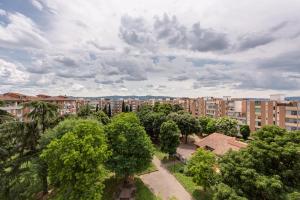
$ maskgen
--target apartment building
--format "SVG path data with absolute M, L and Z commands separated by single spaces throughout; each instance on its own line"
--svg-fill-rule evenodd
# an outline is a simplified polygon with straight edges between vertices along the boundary
M 200 98 L 190 99 L 190 104 L 189 109 L 190 107 L 190 113 L 195 116 L 198 117 L 204 116 L 206 115 L 205 102 L 205 101 L 203 97 Z
M 24 106 L 23 104 L 27 102 L 34 101 L 43 101 L 56 104 L 59 108 L 59 112 L 61 115 L 68 114 L 75 114 L 77 110 L 77 101 L 64 96 L 52 96 L 40 94 L 36 96 L 30 96 L 18 93 L 7 93 L 0 95 L 0 101 L 2 101 L 6 104 L 2 107 L 0 107 L 0 109 L 4 110 L 10 113 L 18 118 L 18 119 L 23 120 L 25 119 L 25 114 L 30 112 L 30 108 Z
M 247 101 L 243 99 L 228 99 L 225 103 L 226 106 L 225 110 L 226 114 L 225 115 L 232 118 L 237 120 L 239 124 L 247 124 Z
M 277 106 L 277 111 L 276 124 L 279 126 L 288 130 L 300 130 L 300 102 L 286 102 L 284 103 L 278 103 Z
M 205 98 L 205 115 L 213 118 L 224 117 L 226 113 L 226 107 L 225 100 L 220 98 L 219 98 L 207 97 L 209 98 Z
M 277 114 L 276 110 L 277 102 L 272 100 L 248 100 L 247 103 L 247 123 L 249 126 L 251 131 L 255 131 L 266 125 L 277 125 L 276 120 Z

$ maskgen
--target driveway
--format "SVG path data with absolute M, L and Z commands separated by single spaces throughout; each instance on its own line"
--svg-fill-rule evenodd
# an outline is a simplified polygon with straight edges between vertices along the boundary
M 172 174 L 163 167 L 161 162 L 158 158 L 154 156 L 153 162 L 156 167 L 157 167 L 158 171 L 147 174 L 141 176 L 142 181 L 157 195 L 166 200 L 171 199 L 169 198 L 174 197 L 178 200 L 190 200 L 194 199 L 191 196 L 176 179 Z

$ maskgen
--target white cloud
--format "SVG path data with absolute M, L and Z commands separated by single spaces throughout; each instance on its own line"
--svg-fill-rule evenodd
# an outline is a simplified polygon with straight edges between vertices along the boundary
M 28 80 L 29 76 L 28 73 L 26 73 L 18 68 L 15 64 L 8 62 L 4 60 L 0 59 L 0 85 L 14 85 L 16 84 L 20 85 L 25 84 Z
M 6 25 L 1 25 L 0 23 L 0 47 L 16 49 L 41 48 L 45 48 L 48 44 L 47 40 L 44 38 L 43 34 L 34 22 L 29 18 L 20 13 L 8 13 L 7 16 L 8 24 Z
M 42 9 L 43 11 L 43 6 L 41 2 L 38 0 L 31 0 L 32 5 L 36 8 L 41 11 Z
M 273 63 L 278 61 L 288 51 L 299 52 L 300 37 L 296 37 L 300 30 L 297 25 L 300 20 L 299 14 L 300 4 L 297 0 L 282 1 L 266 0 L 263 5 L 260 0 L 247 0 L 243 1 L 229 0 L 204 0 L 200 3 L 196 0 L 186 1 L 162 0 L 155 0 L 140 2 L 140 0 L 91 0 L 87 1 L 77 0 L 31 0 L 34 15 L 26 15 L 25 11 L 19 10 L 8 12 L 0 10 L 0 16 L 6 19 L 0 22 L 0 48 L 6 49 L 1 56 L 20 63 L 25 67 L 15 69 L 23 72 L 30 77 L 31 81 L 26 82 L 26 87 L 20 82 L 13 85 L 10 89 L 21 88 L 28 92 L 31 87 L 35 91 L 47 91 L 51 94 L 63 94 L 92 96 L 118 94 L 146 94 L 180 96 L 226 95 L 241 96 L 251 94 L 268 95 L 257 90 L 263 88 L 270 91 L 286 91 L 290 94 L 299 94 L 299 89 L 288 90 L 287 86 L 299 76 L 285 75 L 281 74 L 297 67 L 298 57 L 292 56 L 285 58 L 285 62 L 290 63 L 288 67 L 274 67 Z M 272 71 L 271 78 L 267 79 L 267 69 Z M 7 74 L 7 64 L 5 66 L 0 73 Z M 267 62 L 268 66 L 261 66 L 260 60 Z M 278 84 L 272 84 L 273 78 L 278 79 Z M 170 17 L 164 19 L 164 13 Z M 37 19 L 40 14 L 42 19 Z M 176 20 L 171 18 L 175 16 Z

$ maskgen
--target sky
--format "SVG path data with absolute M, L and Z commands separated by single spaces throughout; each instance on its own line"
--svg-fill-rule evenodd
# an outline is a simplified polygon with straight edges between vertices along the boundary
M 200 96 L 267 97 L 271 94 L 284 94 L 288 96 L 300 96 L 300 0 L 187 0 L 108 0 L 0 0 L 0 93 L 11 92 L 19 92 L 31 95 L 41 94 L 83 96 L 130 95 L 155 95 L 196 97 Z

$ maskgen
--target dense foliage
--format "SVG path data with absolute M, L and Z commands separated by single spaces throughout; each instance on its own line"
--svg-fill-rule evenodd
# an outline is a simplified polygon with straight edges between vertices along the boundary
M 247 140 L 250 135 L 250 131 L 251 133 L 249 125 L 241 125 L 240 128 L 240 132 L 244 140 Z
M 238 132 L 238 121 L 234 119 L 227 117 L 222 117 L 217 119 L 215 124 L 217 132 L 222 133 L 229 136 L 237 136 Z
M 222 196 L 226 188 L 232 190 L 239 196 L 249 199 L 285 199 L 287 195 L 300 187 L 300 131 L 295 131 L 287 132 L 287 131 L 276 126 L 266 126 L 253 134 L 254 140 L 247 148 L 237 152 L 230 152 L 222 158 L 220 162 L 221 180 L 224 185 L 222 187 L 224 190 L 217 190 L 216 196 Z
M 188 135 L 190 135 L 194 133 L 198 133 L 201 132 L 201 127 L 199 121 L 200 120 L 198 120 L 190 114 L 185 112 L 176 112 L 178 113 L 173 112 L 175 113 L 171 113 L 168 115 L 168 119 L 175 121 L 179 128 L 181 132 L 181 134 L 185 136 L 185 143 L 187 143 Z
M 71 120 L 69 125 L 74 125 L 69 132 L 65 133 L 60 139 L 53 139 L 41 155 L 41 157 L 48 165 L 50 181 L 58 186 L 60 190 L 61 199 L 100 199 L 103 187 L 102 183 L 106 175 L 106 171 L 104 167 L 104 163 L 109 156 L 108 147 L 106 143 L 106 140 L 102 126 L 98 122 L 90 120 L 77 120 L 75 125 Z
M 150 165 L 154 151 L 154 148 L 149 137 L 146 133 L 144 129 L 141 125 L 135 113 L 122 113 L 113 117 L 113 118 L 110 124 L 105 127 L 105 131 L 107 135 L 109 147 L 112 153 L 111 157 L 109 158 L 108 163 L 109 168 L 117 174 L 117 175 L 125 177 L 126 179 L 131 175 L 141 172 L 146 169 Z
M 173 121 L 170 120 L 163 123 L 162 124 L 160 128 L 160 137 L 161 151 L 169 154 L 169 156 L 175 154 L 177 148 L 180 143 L 179 137 L 180 135 L 180 131 L 177 125 L 174 121 Z
M 217 178 L 216 173 L 214 170 L 215 165 L 216 161 L 214 154 L 201 148 L 199 148 L 193 155 L 189 161 L 188 160 L 187 169 L 187 173 L 191 176 L 192 176 L 195 183 L 204 187 L 204 191 L 207 187 L 209 187 L 215 184 Z

